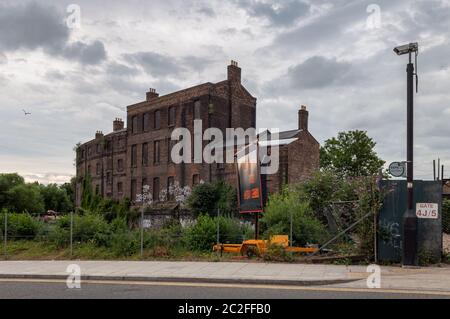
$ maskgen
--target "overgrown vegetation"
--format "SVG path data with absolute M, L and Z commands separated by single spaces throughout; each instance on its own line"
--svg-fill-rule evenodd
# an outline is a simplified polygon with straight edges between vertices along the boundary
M 228 215 L 237 213 L 237 194 L 234 188 L 222 181 L 212 183 L 204 183 L 196 186 L 187 200 L 187 206 L 196 217 L 202 214 L 208 214 L 212 216 L 217 215 L 217 210 L 220 209 L 221 214 Z
M 55 184 L 44 185 L 37 183 L 26 183 L 23 177 L 15 173 L 10 174 L 0 174 L 0 210 L 5 208 L 18 213 L 28 213 L 34 215 L 38 215 L 43 214 L 50 210 L 63 213 L 73 211 L 72 191 L 72 187 L 70 183 L 59 186 Z

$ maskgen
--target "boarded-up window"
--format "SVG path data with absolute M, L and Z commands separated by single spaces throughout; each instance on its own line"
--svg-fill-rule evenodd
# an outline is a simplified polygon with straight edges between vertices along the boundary
M 173 201 L 175 199 L 174 190 L 174 178 L 173 176 L 169 176 L 167 180 L 167 189 L 168 199 L 169 201 Z
M 123 159 L 118 159 L 117 162 L 117 171 L 123 171 L 124 167 L 123 163 Z
M 168 125 L 170 126 L 174 126 L 175 124 L 176 112 L 176 108 L 173 106 L 169 108 L 168 117 Z
M 136 200 L 136 195 L 137 195 L 136 191 L 137 189 L 136 180 L 134 179 L 132 180 L 131 181 L 131 200 L 134 201 Z
M 133 167 L 137 167 L 137 145 L 132 145 L 131 150 L 131 166 Z
M 193 177 L 192 181 L 192 185 L 194 186 L 198 185 L 200 181 L 199 174 L 194 174 Z
M 118 182 L 117 185 L 117 192 L 120 194 L 124 193 L 123 192 L 123 184 L 122 182 Z
M 142 164 L 143 166 L 147 166 L 148 164 L 148 143 L 143 143 L 142 146 Z
M 155 111 L 154 116 L 154 129 L 160 129 L 161 125 L 160 121 L 161 119 L 161 114 L 160 110 L 156 110 L 158 111 Z
M 160 141 L 155 141 L 154 144 L 154 162 L 155 164 L 159 164 L 160 162 Z
M 133 116 L 132 119 L 132 134 L 137 134 L 138 132 L 138 118 L 137 116 Z
M 96 166 L 96 175 L 100 175 L 101 171 L 101 167 L 100 163 L 97 163 Z
M 143 178 L 142 181 L 141 195 L 142 194 L 144 194 L 144 187 L 149 185 L 148 184 L 147 178 Z
M 153 179 L 153 201 L 159 201 L 160 187 L 160 181 L 158 177 L 157 177 Z
M 148 113 L 144 113 L 143 118 L 143 128 L 144 132 L 148 132 L 150 129 L 150 114 Z
M 194 104 L 194 119 L 201 119 L 201 102 L 199 101 L 195 101 Z

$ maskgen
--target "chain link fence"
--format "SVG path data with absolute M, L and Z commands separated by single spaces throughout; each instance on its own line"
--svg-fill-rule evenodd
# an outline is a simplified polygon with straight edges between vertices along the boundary
M 142 214 L 139 219 L 128 223 L 118 221 L 106 222 L 102 218 L 93 216 L 85 217 L 70 214 L 49 222 L 45 222 L 26 214 L 0 214 L 0 240 L 2 244 L 2 254 L 5 259 L 12 258 L 16 255 L 24 256 L 23 252 L 27 250 L 35 250 L 34 254 L 41 252 L 51 257 L 64 258 L 108 258 L 129 259 L 166 258 L 203 255 L 213 254 L 212 246 L 217 243 L 238 243 L 250 238 L 254 232 L 246 222 L 224 216 L 218 218 L 208 217 L 201 218 L 196 222 L 181 221 L 176 218 L 168 218 L 163 222 L 148 222 L 151 216 Z

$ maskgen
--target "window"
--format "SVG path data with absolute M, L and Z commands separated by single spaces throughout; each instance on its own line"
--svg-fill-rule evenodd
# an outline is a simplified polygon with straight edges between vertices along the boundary
M 109 184 L 109 186 L 112 182 L 112 177 L 111 172 L 107 172 L 106 177 L 107 184 Z
M 81 152 L 81 159 L 84 159 L 85 157 L 85 152 L 84 148 Z
M 92 153 L 92 148 L 90 145 L 88 148 L 88 155 L 89 157 Z
M 148 132 L 150 128 L 150 114 L 148 113 L 144 113 L 143 118 L 143 128 L 144 132 Z
M 199 101 L 195 101 L 194 104 L 194 120 L 199 119 L 201 119 L 201 102 Z
M 132 119 L 132 134 L 137 134 L 138 132 L 138 120 L 137 116 L 133 116 Z
M 118 182 L 117 185 L 117 192 L 120 194 L 124 193 L 123 192 L 123 184 L 122 182 Z
M 254 128 L 256 127 L 256 108 L 252 108 L 251 113 L 251 127 Z
M 160 162 L 160 141 L 155 141 L 154 144 L 154 162 L 155 164 L 159 164 Z
M 192 185 L 194 186 L 198 185 L 200 180 L 199 175 L 200 174 L 194 174 L 193 177 L 192 181 Z
M 98 154 L 101 153 L 101 144 L 96 144 L 96 151 Z
M 174 190 L 174 178 L 173 176 L 169 176 L 167 180 L 167 192 L 168 196 L 167 196 L 169 201 L 173 201 L 175 199 Z
M 87 174 L 90 175 L 91 175 L 91 165 L 88 165 L 87 170 Z
M 154 116 L 154 129 L 160 129 L 161 125 L 160 121 L 161 115 L 161 114 L 160 110 L 156 110 L 158 111 L 155 111 Z
M 96 166 L 96 175 L 100 175 L 101 171 L 101 167 L 100 163 L 97 163 Z
M 108 158 L 106 163 L 107 169 L 107 170 L 111 170 L 112 168 L 112 159 L 110 158 Z
M 137 180 L 133 179 L 131 181 L 131 200 L 134 201 L 136 200 L 136 188 L 137 190 L 136 185 L 136 181 Z
M 137 167 L 137 145 L 132 145 L 131 150 L 131 166 L 133 167 Z
M 95 194 L 98 195 L 100 194 L 100 185 L 97 184 L 95 188 Z
M 176 113 L 176 109 L 173 105 L 172 107 L 169 107 L 168 120 L 168 124 L 169 126 L 173 126 L 175 125 Z
M 123 166 L 123 159 L 118 159 L 117 162 L 117 171 L 123 171 L 124 167 Z
M 173 162 L 172 158 L 171 153 L 176 141 L 174 140 L 168 139 L 167 142 L 167 151 L 168 159 L 168 163 L 173 163 Z
M 159 194 L 160 186 L 160 182 L 158 177 L 157 177 L 153 179 L 153 201 L 159 201 Z
M 141 194 L 144 194 L 144 188 L 147 184 L 148 186 L 148 183 L 147 178 L 143 178 L 142 181 Z
M 147 166 L 148 164 L 148 143 L 143 143 L 142 146 L 142 166 Z

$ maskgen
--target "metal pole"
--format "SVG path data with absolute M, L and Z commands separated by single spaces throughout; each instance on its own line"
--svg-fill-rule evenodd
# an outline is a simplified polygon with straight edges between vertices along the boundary
M 220 227 L 219 223 L 220 209 L 217 209 L 217 244 L 220 244 Z
M 436 160 L 433 160 L 433 177 L 434 179 L 432 180 L 436 181 Z
M 5 212 L 5 216 L 4 233 L 4 258 L 6 261 L 7 257 L 7 224 L 8 214 L 9 213 Z
M 258 226 L 259 221 L 259 217 L 258 214 L 260 213 L 256 212 L 255 215 L 255 240 L 258 240 L 259 228 L 259 224 Z
M 71 211 L 70 222 L 70 257 L 72 260 L 73 252 L 73 211 Z
M 144 229 L 143 225 L 144 217 L 144 210 L 142 207 L 141 212 L 141 221 L 140 225 L 141 231 L 140 237 L 141 235 L 140 252 L 141 259 L 143 259 L 143 255 L 144 237 Z
M 402 264 L 405 266 L 418 266 L 417 249 L 417 218 L 414 209 L 414 187 L 413 164 L 413 104 L 413 93 L 414 86 L 413 82 L 414 72 L 414 66 L 411 62 L 411 52 L 409 55 L 409 62 L 407 66 L 407 209 L 404 216 L 403 241 L 403 253 Z
M 291 209 L 290 214 L 290 245 L 292 248 L 293 244 L 293 214 Z

